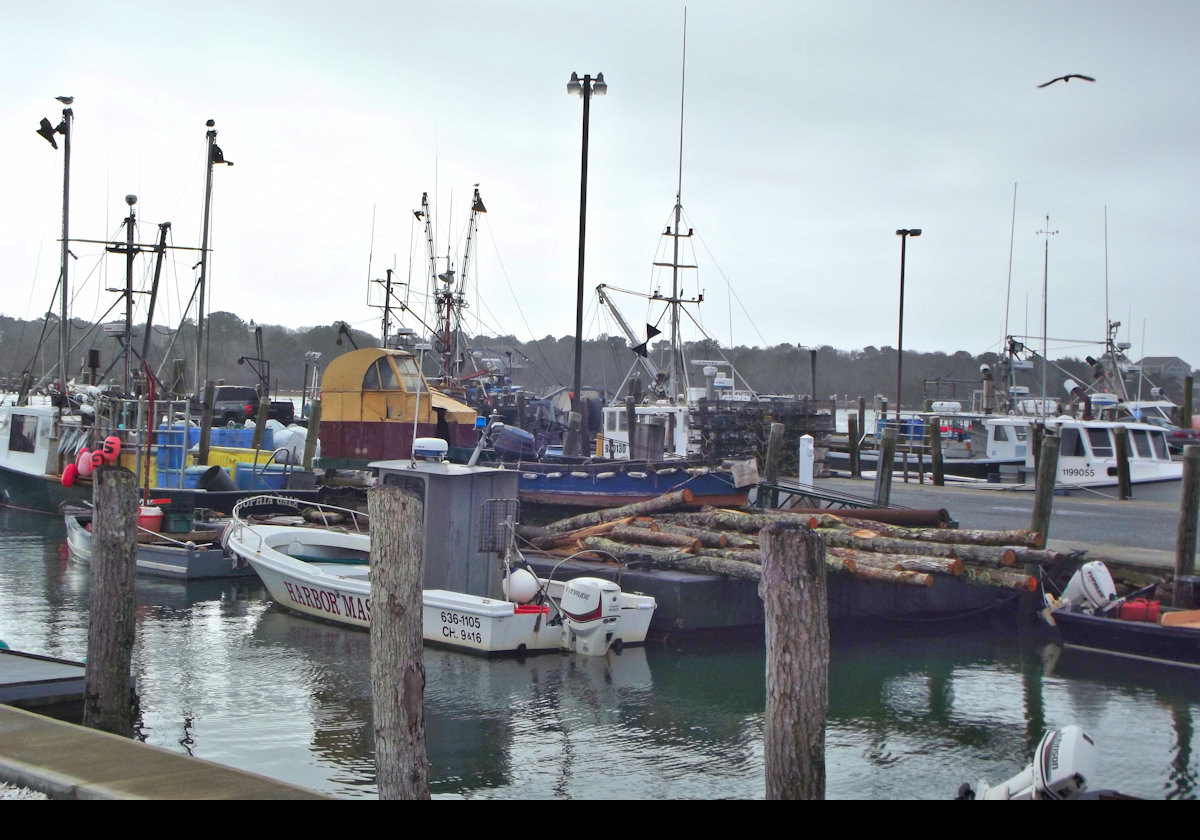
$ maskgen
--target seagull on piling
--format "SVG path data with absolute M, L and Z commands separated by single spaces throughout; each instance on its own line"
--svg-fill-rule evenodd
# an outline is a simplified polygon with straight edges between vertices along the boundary
M 1039 88 L 1044 88 L 1056 82 L 1060 81 L 1067 83 L 1073 78 L 1081 79 L 1091 82 L 1096 80 L 1092 77 L 1080 74 L 1068 74 L 1056 78 L 1037 86 Z

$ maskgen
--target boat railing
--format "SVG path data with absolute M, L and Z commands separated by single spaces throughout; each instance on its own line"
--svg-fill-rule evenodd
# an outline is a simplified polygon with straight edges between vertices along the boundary
M 249 497 L 238 502 L 232 510 L 232 519 L 235 525 L 251 526 L 255 524 L 250 517 L 266 514 L 279 515 L 280 509 L 294 510 L 296 515 L 303 517 L 306 522 L 323 527 L 343 527 L 359 533 L 369 533 L 369 515 L 365 512 L 326 503 L 298 499 L 284 495 L 262 494 Z

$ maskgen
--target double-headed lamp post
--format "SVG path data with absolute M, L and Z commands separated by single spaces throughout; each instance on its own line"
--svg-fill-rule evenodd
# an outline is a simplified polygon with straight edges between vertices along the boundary
M 901 237 L 902 246 L 901 251 L 900 284 L 898 330 L 897 357 L 897 378 L 895 416 L 898 425 L 900 418 L 900 414 L 902 390 L 902 371 L 904 300 L 905 268 L 906 244 L 908 236 L 917 237 L 921 235 L 921 229 L 901 229 L 896 231 L 896 235 Z
M 581 96 L 583 103 L 581 178 L 577 289 L 577 302 L 572 410 L 582 415 L 581 384 L 582 335 L 584 280 L 586 216 L 590 100 L 593 95 L 604 96 L 608 88 L 601 72 L 593 79 L 589 74 L 580 79 L 577 73 L 572 72 L 567 88 L 568 94 Z

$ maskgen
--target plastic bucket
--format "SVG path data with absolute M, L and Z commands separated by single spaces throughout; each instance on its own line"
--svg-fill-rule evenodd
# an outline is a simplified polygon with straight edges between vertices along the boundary
M 138 520 L 138 527 L 153 531 L 161 531 L 163 518 L 163 514 L 161 508 L 154 506 L 148 506 L 144 505 L 139 507 Z

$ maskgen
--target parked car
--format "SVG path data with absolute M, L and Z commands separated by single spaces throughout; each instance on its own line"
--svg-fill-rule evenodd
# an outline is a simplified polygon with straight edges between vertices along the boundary
M 257 389 L 252 386 L 219 385 L 215 388 L 211 414 L 213 426 L 239 425 L 248 420 L 257 420 L 261 398 Z M 294 422 L 295 406 L 290 400 L 270 401 L 268 419 L 274 419 L 286 425 Z M 190 400 L 190 414 L 198 421 L 202 418 L 201 397 L 193 395 Z

